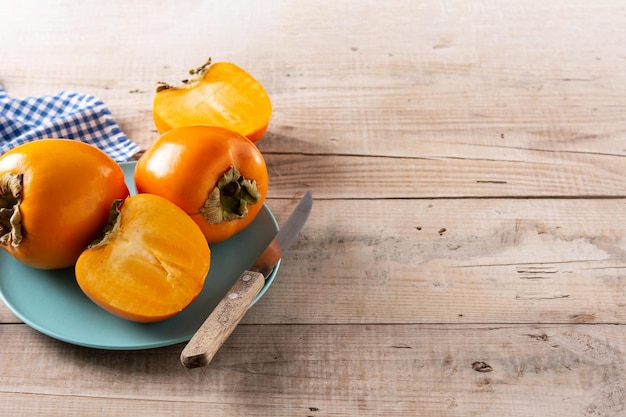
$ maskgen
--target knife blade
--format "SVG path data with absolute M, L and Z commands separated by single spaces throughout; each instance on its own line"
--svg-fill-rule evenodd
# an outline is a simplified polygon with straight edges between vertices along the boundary
M 312 195 L 308 190 L 301 199 L 283 226 L 250 268 L 244 271 L 189 341 L 181 353 L 180 360 L 183 365 L 188 368 L 195 368 L 208 365 L 222 345 L 234 330 L 245 314 L 254 299 L 264 286 L 265 281 L 284 253 L 291 245 L 308 219 L 312 206 Z

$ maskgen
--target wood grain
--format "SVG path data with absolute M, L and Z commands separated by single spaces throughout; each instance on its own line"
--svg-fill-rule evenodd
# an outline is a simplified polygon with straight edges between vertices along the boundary
M 297 241 L 284 258 L 275 282 L 243 320 L 249 324 L 306 323 L 505 323 L 626 323 L 626 290 L 623 280 L 626 269 L 626 199 L 448 199 L 400 200 L 316 200 L 311 216 Z M 280 223 L 284 222 L 298 200 L 271 200 L 270 205 Z M 15 318 L 2 306 L 0 316 L 2 322 L 16 322 Z
M 461 152 L 481 153 L 481 142 L 506 143 L 502 152 L 529 149 L 568 149 L 624 155 L 626 64 L 621 50 L 613 44 L 622 38 L 621 3 L 613 1 L 569 1 L 566 6 L 545 4 L 541 1 L 473 5 L 460 1 L 414 3 L 401 1 L 381 12 L 375 2 L 343 0 L 302 5 L 286 1 L 275 1 L 270 5 L 247 1 L 226 4 L 196 1 L 183 10 L 171 2 L 163 1 L 148 10 L 139 0 L 103 11 L 103 2 L 74 4 L 66 0 L 51 1 L 44 8 L 34 0 L 0 5 L 2 14 L 14 17 L 2 27 L 5 41 L 0 56 L 3 63 L 0 81 L 11 96 L 53 94 L 64 88 L 98 95 L 108 104 L 125 131 L 145 147 L 156 138 L 150 111 L 156 81 L 176 82 L 210 56 L 217 60 L 232 60 L 247 69 L 267 87 L 275 109 L 269 133 L 301 139 L 275 142 L 268 150 L 309 152 L 316 144 L 327 152 L 384 155 L 440 156 L 442 142 Z M 346 14 L 343 25 L 324 24 L 342 14 Z M 246 27 L 236 32 L 224 27 Z M 118 20 L 118 25 L 107 24 L 112 19 Z M 59 24 L 45 25 L 51 19 Z M 123 18 L 123 32 L 118 27 Z
M 269 196 L 275 198 L 289 198 L 301 194 L 303 189 L 310 189 L 316 198 L 329 199 L 355 198 L 360 199 L 425 198 L 512 197 L 516 198 L 537 197 L 626 197 L 623 169 L 626 159 L 622 156 L 593 155 L 588 153 L 561 155 L 552 153 L 548 158 L 536 155 L 523 161 L 491 159 L 488 147 L 480 159 L 453 157 L 427 158 L 361 157 L 335 155 L 266 154 L 270 180 Z
M 0 360 L 4 364 L 0 380 L 4 388 L 0 396 L 0 408 L 21 415 L 27 414 L 100 416 L 135 415 L 174 416 L 203 415 L 207 409 L 225 414 L 293 416 L 329 415 L 460 416 L 474 415 L 489 416 L 517 415 L 619 416 L 626 403 L 623 389 L 626 336 L 621 326 L 599 325 L 539 326 L 423 325 L 341 325 L 337 326 L 285 325 L 279 326 L 239 326 L 215 358 L 212 367 L 187 370 L 176 361 L 179 346 L 138 352 L 100 352 L 53 342 L 23 326 L 0 326 L 4 342 Z M 26 378 L 21 363 L 38 370 L 38 379 Z
M 403 200 L 342 201 L 340 205 L 333 201 L 318 201 L 302 237 L 285 257 L 274 285 L 246 317 L 247 323 L 322 323 L 442 323 L 467 322 L 496 323 L 551 323 L 592 322 L 623 323 L 626 300 L 622 281 L 626 270 L 626 251 L 625 230 L 626 200 L 552 199 L 499 199 L 453 200 Z
M 196 368 L 208 365 L 215 355 L 237 326 L 250 307 L 254 299 L 264 287 L 265 277 L 261 272 L 245 271 L 237 280 L 191 338 L 182 351 L 180 357 L 181 364 L 189 368 Z
M 186 416 L 190 415 L 303 416 L 621 416 L 626 408 L 624 370 L 626 307 L 626 51 L 624 47 L 624 4 L 614 0 L 491 2 L 396 0 L 382 5 L 371 0 L 185 2 L 129 0 L 122 6 L 103 1 L 0 1 L 0 83 L 11 97 L 37 96 L 70 89 L 102 98 L 126 134 L 144 148 L 157 138 L 150 111 L 157 81 L 176 82 L 209 57 L 242 65 L 266 87 L 275 109 L 268 132 L 258 144 L 267 159 L 270 176 L 269 206 L 281 224 L 306 189 L 313 191 L 315 208 L 299 240 L 284 258 L 275 282 L 245 317 L 209 367 L 188 371 L 177 361 L 183 345 L 143 351 L 117 352 L 75 347 L 34 332 L 0 304 L 0 414 L 15 416 Z

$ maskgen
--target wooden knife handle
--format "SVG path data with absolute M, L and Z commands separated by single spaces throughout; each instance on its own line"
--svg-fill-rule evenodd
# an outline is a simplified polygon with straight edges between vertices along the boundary
M 230 335 L 243 317 L 255 298 L 264 286 L 265 278 L 260 272 L 244 271 L 224 297 L 190 340 L 181 353 L 180 359 L 182 364 L 188 368 L 195 368 L 205 366 L 209 363 L 222 345 Z

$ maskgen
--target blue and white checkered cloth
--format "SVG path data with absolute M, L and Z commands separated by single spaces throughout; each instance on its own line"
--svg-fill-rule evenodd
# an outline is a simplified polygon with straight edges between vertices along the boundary
M 101 100 L 93 96 L 64 91 L 56 95 L 20 98 L 9 98 L 0 85 L 0 154 L 27 142 L 44 138 L 51 138 L 74 139 L 94 145 L 105 152 L 115 160 L 120 162 L 129 160 L 139 149 L 138 145 L 131 141 L 122 131 L 113 118 L 111 113 Z

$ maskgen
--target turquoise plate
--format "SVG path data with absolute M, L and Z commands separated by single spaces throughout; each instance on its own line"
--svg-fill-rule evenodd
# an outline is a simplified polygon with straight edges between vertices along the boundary
M 68 343 L 95 348 L 115 350 L 130 350 L 160 347 L 188 341 L 236 280 L 244 269 L 249 268 L 278 231 L 278 225 L 271 211 L 265 205 L 255 219 L 247 228 L 229 239 L 218 244 L 211 245 L 211 266 L 202 291 L 195 301 L 182 312 L 162 322 L 146 324 L 130 322 L 119 318 L 103 310 L 84 295 L 76 283 L 73 268 L 51 271 L 33 269 L 17 261 L 4 251 L 0 250 L 0 296 L 7 307 L 22 321 L 39 332 Z M 135 162 L 120 164 L 124 170 L 126 181 L 132 194 L 136 193 L 133 177 Z M 260 298 L 271 284 L 279 267 L 279 263 L 268 278 L 263 289 L 253 302 Z

